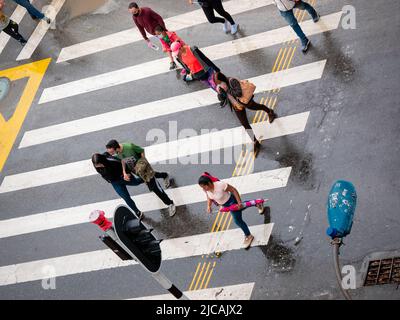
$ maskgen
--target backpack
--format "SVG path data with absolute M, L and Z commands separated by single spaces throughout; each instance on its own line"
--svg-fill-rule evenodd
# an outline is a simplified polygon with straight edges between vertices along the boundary
M 145 158 L 141 158 L 137 160 L 133 157 L 128 157 L 130 158 L 125 158 L 123 161 L 125 164 L 130 173 L 133 173 L 139 176 L 144 182 L 148 183 L 155 175 L 155 173 L 149 162 Z

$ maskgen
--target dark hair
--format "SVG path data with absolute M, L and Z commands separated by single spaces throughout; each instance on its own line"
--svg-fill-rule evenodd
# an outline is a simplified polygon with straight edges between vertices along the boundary
M 156 32 L 163 32 L 167 30 L 160 25 L 157 25 L 154 30 Z
M 106 166 L 107 164 L 107 157 L 103 154 L 96 153 L 92 155 L 92 161 L 93 165 L 100 164 L 102 164 Z
M 106 148 L 109 149 L 115 149 L 115 150 L 121 147 L 120 146 L 118 142 L 119 141 L 117 141 L 114 139 L 110 140 L 106 145 Z
M 138 4 L 136 2 L 132 2 L 130 3 L 128 8 L 130 9 L 135 8 L 139 8 Z
M 201 185 L 208 185 L 213 184 L 212 180 L 208 177 L 203 175 L 199 177 L 198 184 Z
M 227 77 L 222 73 L 221 72 L 217 72 L 216 75 L 216 79 L 220 81 L 225 82 L 228 86 L 229 88 L 229 81 Z

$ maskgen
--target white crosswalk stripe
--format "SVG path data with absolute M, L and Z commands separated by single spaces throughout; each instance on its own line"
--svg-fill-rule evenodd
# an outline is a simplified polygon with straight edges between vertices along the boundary
M 127 266 L 138 263 L 130 261 L 122 261 L 111 250 L 107 249 L 47 259 L 23 263 L 0 267 L 0 286 L 3 286 L 32 281 L 45 279 L 49 276 L 42 270 L 48 270 L 49 265 L 55 272 L 51 276 L 58 277 Z M 241 249 L 244 236 L 242 229 L 233 229 L 227 231 L 202 234 L 179 238 L 164 240 L 161 245 L 163 261 L 177 259 L 193 257 L 218 252 L 223 252 Z M 254 238 L 251 247 L 267 245 L 274 223 L 251 226 L 249 228 Z
M 25 215 L 19 218 L 15 218 L 6 220 L 0 220 L 0 239 L 30 233 L 75 225 L 78 224 L 87 223 L 87 217 L 84 213 L 99 209 L 103 210 L 108 218 L 111 218 L 115 207 L 124 201 L 120 199 L 94 203 L 30 215 Z M 286 187 L 291 171 L 291 167 L 284 168 L 254 173 L 249 175 L 229 178 L 223 180 L 236 187 L 242 195 Z M 169 196 L 177 206 L 187 205 L 205 201 L 204 193 L 197 184 L 165 190 Z M 153 193 L 148 193 L 134 196 L 132 198 L 140 210 L 144 212 L 163 209 L 167 206 Z
M 40 104 L 54 101 L 119 85 L 163 73 L 168 72 L 168 66 L 167 59 L 161 59 L 134 66 L 133 66 L 87 78 L 48 88 L 43 91 L 39 101 Z M 235 40 L 208 47 L 203 49 L 205 55 L 212 60 L 216 60 L 233 56 L 285 42 L 297 38 L 290 26 Z M 310 20 L 301 24 L 304 31 L 309 35 L 321 33 L 338 28 L 342 12 L 338 12 L 321 18 L 321 23 L 315 24 Z
M 73 45 L 62 49 L 59 56 L 57 63 L 62 62 L 100 52 L 106 50 L 129 44 L 139 41 L 143 39 L 137 28 L 132 28 L 123 31 L 102 37 Z M 194 11 L 179 15 L 170 18 L 164 19 L 166 26 L 169 30 L 178 31 L 182 29 L 191 27 L 208 22 L 202 10 L 194 10 Z M 234 15 L 263 7 L 274 3 L 270 0 L 248 0 L 244 1 L 240 0 L 232 0 L 224 3 L 224 8 L 232 15 Z
M 146 157 L 150 163 L 154 163 L 166 161 L 170 161 L 170 163 L 177 163 L 177 160 L 184 157 L 195 156 L 185 160 L 188 164 L 190 159 L 198 159 L 197 155 L 206 152 L 214 151 L 228 148 L 232 149 L 228 155 L 232 156 L 235 147 L 239 147 L 244 144 L 251 144 L 252 140 L 244 128 L 242 126 L 231 129 L 227 129 L 176 140 L 165 143 L 152 145 L 145 148 Z M 85 177 L 97 174 L 90 159 L 80 161 L 12 175 L 5 177 L 0 187 L 0 193 L 15 191 Z M 261 122 L 251 125 L 258 140 L 264 140 L 297 133 L 304 131 L 309 116 L 309 112 L 305 112 L 298 114 L 277 118 L 271 125 L 267 122 Z M 265 128 L 268 124 L 268 130 Z
M 208 89 L 199 91 L 139 105 L 121 109 L 97 115 L 29 131 L 25 132 L 18 148 L 23 148 L 57 140 L 102 130 L 139 121 L 148 120 L 153 118 L 207 106 L 219 102 L 214 92 Z M 282 88 L 314 80 L 320 79 L 326 64 L 326 60 L 316 62 L 273 73 L 267 74 L 249 79 L 252 82 L 257 86 L 255 93 L 259 93 L 277 88 Z
M 220 287 L 197 290 L 187 291 L 183 293 L 191 300 L 250 300 L 252 292 L 254 288 L 255 283 L 253 282 L 251 283 L 247 283 L 235 285 Z M 172 294 L 161 294 L 163 295 L 148 296 L 130 299 L 127 300 L 177 300 Z
M 43 20 L 41 20 L 26 44 L 18 56 L 16 61 L 27 59 L 29 59 L 40 43 L 48 30 L 50 28 L 50 24 L 49 24 Z M 53 21 L 65 2 L 65 0 L 53 0 L 48 8 L 44 14 Z

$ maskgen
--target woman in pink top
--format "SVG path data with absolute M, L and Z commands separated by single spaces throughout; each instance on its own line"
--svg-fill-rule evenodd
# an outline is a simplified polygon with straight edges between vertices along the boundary
M 243 208 L 241 204 L 242 202 L 239 194 L 236 188 L 212 176 L 207 173 L 205 173 L 200 177 L 198 182 L 200 186 L 205 192 L 207 196 L 207 209 L 208 213 L 211 213 L 211 206 L 213 202 L 219 205 L 224 207 L 228 207 L 234 204 L 239 204 L 239 209 Z M 230 212 L 236 225 L 240 227 L 244 233 L 245 237 L 244 242 L 245 248 L 249 248 L 254 238 L 251 234 L 247 224 L 243 221 L 242 216 L 242 209 L 237 211 L 232 211 Z

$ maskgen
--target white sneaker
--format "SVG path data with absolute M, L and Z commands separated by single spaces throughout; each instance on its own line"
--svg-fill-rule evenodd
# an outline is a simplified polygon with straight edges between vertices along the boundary
M 226 19 L 223 26 L 223 31 L 226 33 L 230 32 L 229 31 L 229 25 L 230 25 L 228 21 Z
M 233 35 L 237 33 L 239 26 L 238 24 L 235 24 L 231 26 L 231 34 Z
M 173 204 L 169 205 L 169 215 L 170 217 L 174 216 L 176 212 L 176 208 L 174 204 L 172 203 Z

